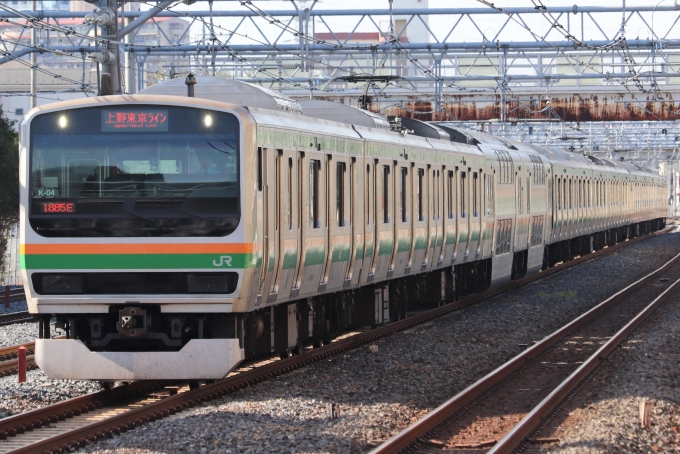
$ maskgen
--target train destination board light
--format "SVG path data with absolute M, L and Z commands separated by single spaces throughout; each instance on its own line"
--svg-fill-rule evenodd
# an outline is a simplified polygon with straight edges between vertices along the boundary
M 148 109 L 144 110 L 102 110 L 102 123 L 101 132 L 128 132 L 132 131 L 157 132 L 168 132 L 168 110 Z

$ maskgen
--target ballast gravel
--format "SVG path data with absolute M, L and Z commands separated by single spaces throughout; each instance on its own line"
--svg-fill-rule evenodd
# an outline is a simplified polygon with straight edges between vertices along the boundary
M 2 296 L 2 302 L 0 302 L 0 315 L 3 314 L 18 312 L 27 311 L 28 309 L 26 300 L 20 300 L 10 301 L 9 306 L 5 308 L 4 300 L 4 296 Z
M 575 406 L 566 409 L 567 415 L 561 415 L 559 429 L 549 436 L 560 439 L 559 445 L 542 451 L 556 454 L 637 453 L 669 452 L 680 453 L 680 356 L 680 291 L 651 316 L 643 327 L 636 331 L 608 360 L 596 373 L 588 384 L 574 400 Z M 639 412 L 643 399 L 651 404 L 651 424 L 648 429 L 641 425 Z
M 95 445 L 85 446 L 85 452 L 118 453 L 185 452 L 198 453 L 234 453 L 301 452 L 316 453 L 367 452 L 518 353 L 525 346 L 539 340 L 625 286 L 657 268 L 680 252 L 680 235 L 668 234 L 650 238 L 594 260 L 382 340 L 370 345 L 261 383 Z M 336 420 L 328 417 L 329 403 L 340 404 L 340 416 Z
M 38 335 L 38 323 L 28 322 L 30 323 L 20 323 L 2 326 L 0 326 L 0 348 L 8 347 L 16 345 L 35 341 Z M 52 327 L 52 331 L 54 332 L 54 327 Z
M 88 381 L 56 380 L 48 379 L 41 370 L 27 371 L 27 381 L 19 384 L 17 375 L 11 375 L 4 377 L 0 377 L 0 419 L 81 395 L 101 390 L 99 383 Z M 20 323 L 0 326 L 0 348 L 32 342 L 38 337 L 38 323 Z M 5 308 L 4 304 L 0 304 L 0 313 L 27 311 L 26 301 L 12 301 L 9 308 Z M 52 325 L 52 333 L 56 335 L 61 334 L 55 329 L 53 320 Z
M 71 398 L 101 390 L 99 382 L 64 380 L 53 380 L 48 378 L 39 370 L 27 371 L 27 381 L 19 384 L 17 375 L 12 375 L 0 378 L 0 419 Z

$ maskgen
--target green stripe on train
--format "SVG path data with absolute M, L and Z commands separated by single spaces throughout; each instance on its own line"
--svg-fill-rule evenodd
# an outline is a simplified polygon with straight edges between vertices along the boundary
M 312 266 L 316 265 L 323 264 L 325 259 L 325 246 L 314 246 L 306 248 L 304 259 L 304 266 Z
M 379 241 L 378 250 L 378 256 L 384 255 L 391 254 L 393 249 L 393 242 L 392 238 L 385 238 L 387 239 L 382 239 Z
M 344 262 L 349 261 L 350 255 L 350 247 L 349 243 L 339 244 L 335 245 L 332 251 L 331 258 L 331 263 L 340 262 Z
M 56 254 L 24 254 L 22 258 L 22 266 L 26 269 L 54 269 L 58 270 L 73 269 L 169 269 L 246 268 L 253 267 L 253 255 L 249 254 L 105 254 L 70 254 L 66 255 Z

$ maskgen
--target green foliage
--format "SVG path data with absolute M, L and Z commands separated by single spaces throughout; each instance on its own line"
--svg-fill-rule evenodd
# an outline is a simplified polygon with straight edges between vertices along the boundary
M 5 263 L 4 263 L 7 238 L 6 235 L 9 228 L 18 222 L 19 214 L 19 166 L 18 135 L 13 128 L 15 122 L 8 119 L 0 107 L 0 270 L 5 270 Z

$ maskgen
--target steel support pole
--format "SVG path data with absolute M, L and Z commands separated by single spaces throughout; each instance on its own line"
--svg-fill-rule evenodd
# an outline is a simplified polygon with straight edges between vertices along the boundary
M 31 92 L 30 99 L 30 109 L 37 107 L 37 73 L 36 69 L 37 63 L 37 53 L 33 52 L 30 58 L 31 65 L 30 78 L 30 88 Z M 37 33 L 35 25 L 31 30 L 31 44 L 32 48 L 37 48 Z M 35 12 L 36 10 L 36 4 L 35 0 L 32 4 L 32 11 Z
M 128 94 L 134 94 L 136 91 L 136 60 L 131 52 L 127 51 L 125 54 L 125 66 L 124 70 L 125 76 L 125 86 Z M 124 41 L 128 44 L 134 44 L 134 33 L 129 33 L 124 36 Z M 124 19 L 124 29 L 128 28 L 132 19 L 126 16 Z M 126 7 L 129 12 L 133 6 L 129 3 L 127 3 Z
M 102 62 L 102 73 L 109 73 L 111 76 L 111 87 L 114 94 L 121 94 L 120 67 L 120 58 L 118 45 L 110 43 L 103 44 L 104 54 L 108 53 L 112 58 Z M 101 7 L 105 6 L 111 9 L 115 13 L 116 19 L 106 24 L 102 28 L 102 37 L 110 40 L 119 41 L 118 31 L 117 14 L 118 0 L 101 0 Z

